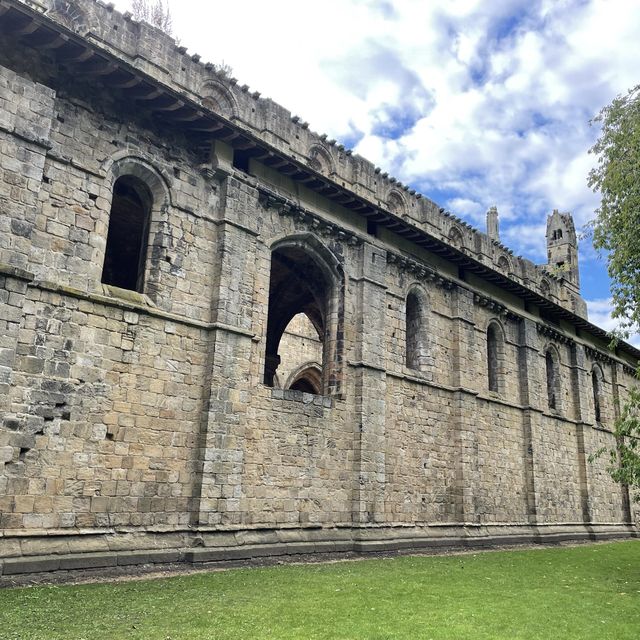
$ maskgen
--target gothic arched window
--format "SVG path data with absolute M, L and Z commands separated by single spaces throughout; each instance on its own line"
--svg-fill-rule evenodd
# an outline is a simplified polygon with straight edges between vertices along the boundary
M 274 388 L 276 381 L 276 373 L 281 363 L 281 344 L 283 335 L 293 318 L 303 313 L 315 332 L 322 364 L 315 373 L 306 376 L 305 381 L 292 388 L 309 391 L 312 386 L 316 393 L 331 394 L 338 392 L 340 385 L 340 367 L 343 344 L 341 295 L 343 280 L 342 271 L 333 255 L 312 236 L 286 238 L 272 249 L 264 377 L 264 384 Z

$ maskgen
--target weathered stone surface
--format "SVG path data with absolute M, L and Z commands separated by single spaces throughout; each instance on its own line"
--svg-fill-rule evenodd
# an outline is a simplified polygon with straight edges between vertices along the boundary
M 3 0 L 0 58 L 0 544 L 5 573 L 190 560 L 200 562 L 284 553 L 341 552 L 633 534 L 628 493 L 610 480 L 603 461 L 588 464 L 588 454 L 612 443 L 611 427 L 629 385 L 638 351 L 622 344 L 615 355 L 607 351 L 605 333 L 587 322 L 579 292 L 570 216 L 553 214 L 549 223 L 549 269 L 514 256 L 499 242 L 496 213 L 491 211 L 491 236 L 478 232 L 341 147 L 326 141 L 270 100 L 265 100 L 178 51 L 171 39 L 92 0 L 47 3 L 48 15 L 15 0 Z M 104 261 L 114 246 L 111 223 L 123 225 L 118 241 L 139 258 L 120 254 L 130 283 L 113 280 Z M 75 32 L 54 55 L 29 24 Z M 135 229 L 117 216 L 123 210 L 143 220 L 140 243 L 128 244 Z M 566 273 L 556 267 L 570 256 L 573 263 Z

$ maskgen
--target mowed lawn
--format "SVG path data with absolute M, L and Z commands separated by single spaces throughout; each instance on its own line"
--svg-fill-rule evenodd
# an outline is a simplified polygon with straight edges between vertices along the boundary
M 414 639 L 552 639 L 640 639 L 640 540 L 617 543 L 431 557 L 405 557 L 334 563 L 242 569 L 187 575 L 164 579 L 88 585 L 39 587 L 0 590 L 0 639 L 139 639 L 151 640 L 206 639 Z

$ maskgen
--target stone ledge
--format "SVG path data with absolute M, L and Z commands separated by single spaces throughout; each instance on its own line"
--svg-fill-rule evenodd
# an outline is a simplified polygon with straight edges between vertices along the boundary
M 271 397 L 274 399 L 299 402 L 310 405 L 320 406 L 324 408 L 332 408 L 333 405 L 331 396 L 326 396 L 304 392 L 296 390 L 271 388 Z
M 21 268 L 6 264 L 0 262 L 0 276 L 6 276 L 11 277 L 29 282 L 33 281 L 35 276 L 31 273 Z
M 250 330 L 218 322 L 204 322 L 158 309 L 146 295 L 109 286 L 110 295 L 104 295 L 104 288 L 99 291 L 84 291 L 65 285 L 44 280 L 33 281 L 32 286 L 41 290 L 90 302 L 99 305 L 118 308 L 139 313 L 192 328 L 208 331 L 218 330 L 243 336 L 253 339 L 257 336 Z M 33 275 L 23 272 L 28 275 L 30 280 L 35 280 Z M 0 275 L 2 275 L 2 266 L 0 262 Z
M 232 546 L 114 551 L 15 557 L 0 559 L 0 576 L 12 576 L 121 567 L 132 567 L 144 565 L 174 565 L 178 564 L 199 565 L 218 563 L 222 564 L 243 561 L 256 564 L 270 558 L 313 557 L 340 557 L 365 556 L 371 554 L 386 554 L 418 552 L 429 550 L 486 548 L 527 544 L 557 544 L 565 542 L 581 542 L 640 538 L 640 532 L 631 525 L 592 525 L 551 526 L 545 533 L 545 527 L 525 526 L 506 527 L 502 533 L 499 527 L 489 527 L 477 532 L 469 531 L 464 527 L 458 527 L 444 535 L 399 536 L 395 538 L 380 535 L 362 539 L 349 538 L 340 540 L 333 539 L 299 542 L 280 542 Z

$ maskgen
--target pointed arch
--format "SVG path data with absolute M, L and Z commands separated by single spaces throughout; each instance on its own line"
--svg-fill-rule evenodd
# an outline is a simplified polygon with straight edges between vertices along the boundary
M 296 370 L 291 373 L 285 385 L 285 389 L 296 390 L 316 394 L 321 394 L 323 389 L 322 376 L 322 367 L 320 363 L 314 362 L 310 362 L 302 365 Z
M 343 345 L 343 318 L 344 278 L 342 266 L 334 254 L 312 234 L 301 234 L 280 239 L 271 246 L 271 265 L 268 315 L 267 319 L 264 382 L 268 386 L 274 386 L 274 380 L 281 359 L 278 352 L 282 336 L 290 321 L 299 313 L 305 314 L 315 329 L 322 344 L 322 393 L 329 394 L 338 392 L 341 385 L 341 368 Z

